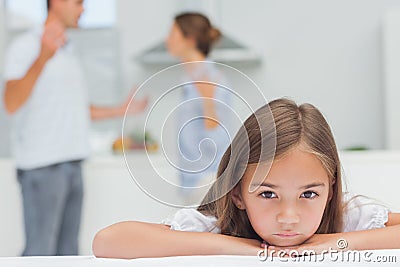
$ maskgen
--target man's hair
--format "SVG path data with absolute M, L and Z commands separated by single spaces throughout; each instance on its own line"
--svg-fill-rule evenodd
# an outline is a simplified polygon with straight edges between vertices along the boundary
M 51 0 L 47 0 L 47 10 L 48 12 L 50 8 L 50 4 Z

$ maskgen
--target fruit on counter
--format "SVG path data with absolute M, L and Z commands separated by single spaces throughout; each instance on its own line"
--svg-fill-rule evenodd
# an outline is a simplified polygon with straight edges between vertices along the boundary
M 146 131 L 143 136 L 143 134 L 139 132 L 135 132 L 126 136 L 117 138 L 113 143 L 112 147 L 113 151 L 118 152 L 133 150 L 143 150 L 145 149 L 150 152 L 154 152 L 158 150 L 158 145 L 154 138 L 152 137 L 150 133 Z
M 132 140 L 130 138 L 126 137 L 125 138 L 119 137 L 113 142 L 112 147 L 113 151 L 120 152 L 124 151 L 123 150 L 123 148 L 127 149 L 132 146 Z

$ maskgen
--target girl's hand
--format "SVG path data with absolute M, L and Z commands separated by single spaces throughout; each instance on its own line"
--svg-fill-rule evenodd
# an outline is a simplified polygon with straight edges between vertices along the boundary
M 286 256 L 293 256 L 312 253 L 317 254 L 322 254 L 330 252 L 338 251 L 342 251 L 352 249 L 351 244 L 347 240 L 343 233 L 337 233 L 333 234 L 315 234 L 310 238 L 303 243 L 297 246 L 285 247 L 273 246 L 269 246 L 268 250 L 270 254 L 273 249 L 277 256 L 279 251 L 283 251 L 286 253 L 280 252 L 279 256 L 283 255 Z

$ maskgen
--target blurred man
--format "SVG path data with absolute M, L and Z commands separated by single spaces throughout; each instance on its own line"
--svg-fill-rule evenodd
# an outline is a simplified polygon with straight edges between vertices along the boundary
M 14 132 L 13 149 L 16 159 L 18 180 L 20 184 L 23 198 L 26 244 L 23 255 L 78 255 L 78 241 L 83 193 L 81 163 L 89 154 L 88 130 L 90 119 L 108 118 L 123 115 L 128 105 L 129 99 L 122 106 L 107 108 L 89 106 L 84 78 L 79 61 L 66 35 L 66 28 L 77 28 L 79 19 L 84 9 L 82 0 L 48 0 L 48 15 L 43 28 L 30 31 L 17 38 L 10 47 L 6 56 L 5 75 L 6 84 L 4 95 L 5 106 L 8 112 L 13 115 Z M 147 104 L 147 99 L 135 102 L 130 113 L 140 112 Z

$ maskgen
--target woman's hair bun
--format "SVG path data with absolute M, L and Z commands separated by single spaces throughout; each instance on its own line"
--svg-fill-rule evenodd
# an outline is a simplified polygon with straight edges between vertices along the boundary
M 213 43 L 217 41 L 221 38 L 222 34 L 221 33 L 217 28 L 211 27 L 209 35 L 210 37 L 211 42 Z

